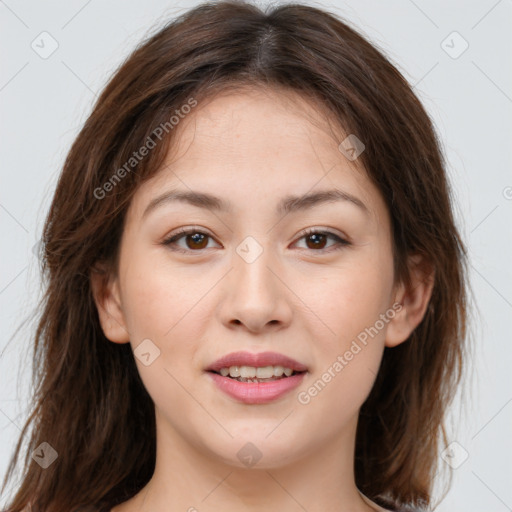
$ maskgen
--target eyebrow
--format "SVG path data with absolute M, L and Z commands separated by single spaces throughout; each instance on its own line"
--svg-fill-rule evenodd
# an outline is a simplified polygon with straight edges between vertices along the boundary
M 337 189 L 330 189 L 299 196 L 290 195 L 283 198 L 279 203 L 276 210 L 277 214 L 286 214 L 309 209 L 322 204 L 341 201 L 350 203 L 356 206 L 365 213 L 369 215 L 369 209 L 360 199 L 344 191 Z M 189 204 L 200 208 L 222 212 L 231 212 L 231 204 L 216 196 L 206 193 L 194 191 L 181 191 L 175 190 L 166 192 L 158 196 L 151 201 L 146 208 L 142 216 L 144 218 L 151 212 L 162 206 L 170 203 L 179 202 Z

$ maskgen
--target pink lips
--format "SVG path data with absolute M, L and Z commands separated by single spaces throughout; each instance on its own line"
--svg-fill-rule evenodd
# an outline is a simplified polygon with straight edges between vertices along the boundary
M 210 377 L 220 390 L 238 401 L 248 404 L 263 404 L 275 400 L 289 392 L 301 383 L 307 370 L 306 366 L 286 356 L 272 352 L 265 352 L 257 354 L 246 352 L 236 352 L 223 357 L 211 364 L 206 370 Z M 219 372 L 221 368 L 227 368 L 231 366 L 251 366 L 255 367 L 272 366 L 281 366 L 292 369 L 298 373 L 291 376 L 272 381 L 253 383 L 255 382 L 241 382 L 214 372 Z
M 224 392 L 233 398 L 247 404 L 262 404 L 270 402 L 277 399 L 299 385 L 304 377 L 306 373 L 301 373 L 277 380 L 273 381 L 256 383 L 248 382 L 240 382 L 231 378 L 222 376 L 216 373 L 210 372 L 208 374 L 219 388 Z
M 308 368 L 304 365 L 288 357 L 278 353 L 272 352 L 253 353 L 240 351 L 242 352 L 237 352 L 231 353 L 219 359 L 206 368 L 206 371 L 214 371 L 218 372 L 222 368 L 233 366 L 250 366 L 254 367 L 275 366 L 283 366 L 299 372 L 307 371 Z

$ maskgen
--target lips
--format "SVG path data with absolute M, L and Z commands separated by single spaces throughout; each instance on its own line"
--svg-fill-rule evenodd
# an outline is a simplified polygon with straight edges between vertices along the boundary
M 245 351 L 242 351 L 229 354 L 217 360 L 204 370 L 218 373 L 223 368 L 228 368 L 232 366 L 267 367 L 265 366 L 280 366 L 294 370 L 296 372 L 304 372 L 308 370 L 307 366 L 287 356 L 274 352 L 251 353 Z
M 302 382 L 308 370 L 305 365 L 287 356 L 273 352 L 266 352 L 254 354 L 249 352 L 234 352 L 219 359 L 206 368 L 206 373 L 219 390 L 238 402 L 249 404 L 265 404 L 276 400 L 288 394 Z M 233 376 L 248 372 L 254 372 L 254 369 L 263 369 L 267 373 L 273 370 L 275 376 L 278 373 L 279 377 L 248 379 L 243 377 L 237 378 Z M 228 368 L 231 375 L 227 375 Z M 223 376 L 219 373 L 222 369 Z
M 227 377 L 224 377 L 214 372 L 206 372 L 207 377 L 209 377 L 217 388 L 231 398 L 240 403 L 252 405 L 258 405 L 270 403 L 282 398 L 284 399 L 293 390 L 301 384 L 307 373 L 303 372 L 278 380 L 258 383 L 241 382 Z

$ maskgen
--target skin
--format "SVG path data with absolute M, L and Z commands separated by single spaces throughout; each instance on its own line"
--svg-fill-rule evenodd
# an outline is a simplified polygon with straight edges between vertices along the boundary
M 221 94 L 199 105 L 178 124 L 175 141 L 160 172 L 137 190 L 129 209 L 122 238 L 118 273 L 104 283 L 94 274 L 90 275 L 104 333 L 113 343 L 130 343 L 133 349 L 148 338 L 161 352 L 148 367 L 135 358 L 142 381 L 156 405 L 157 453 L 155 473 L 147 486 L 131 499 L 113 508 L 113 512 L 186 510 L 213 511 L 320 511 L 359 512 L 383 509 L 360 494 L 354 482 L 353 460 L 358 411 L 373 387 L 384 349 L 404 342 L 423 317 L 431 292 L 431 283 L 413 268 L 420 259 L 411 257 L 412 281 L 410 289 L 394 280 L 389 214 L 382 196 L 355 161 L 349 161 L 337 147 L 346 135 L 334 131 L 317 105 L 289 91 L 246 88 Z M 289 356 L 309 367 L 301 386 L 272 403 L 261 405 L 245 405 L 220 392 L 203 369 L 223 355 L 240 350 L 252 352 L 273 351 Z M 365 329 L 371 326 L 392 307 L 402 303 L 402 308 L 307 405 L 298 402 L 298 393 L 309 389 Z M 342 189 L 364 202 L 367 212 L 348 201 L 329 202 L 286 215 L 275 213 L 280 198 L 333 188 Z M 168 203 L 143 216 L 147 204 L 165 190 L 209 192 L 231 203 L 231 211 L 219 212 L 180 202 Z M 161 243 L 182 226 L 210 235 L 203 244 L 187 235 L 176 241 L 175 246 L 189 252 L 179 253 Z M 253 237 L 264 252 L 250 264 L 235 251 L 247 236 Z M 255 466 L 245 467 L 236 453 L 250 441 L 263 456 Z M 341 247 L 336 238 L 326 237 L 318 248 L 303 230 L 329 231 L 351 242 Z

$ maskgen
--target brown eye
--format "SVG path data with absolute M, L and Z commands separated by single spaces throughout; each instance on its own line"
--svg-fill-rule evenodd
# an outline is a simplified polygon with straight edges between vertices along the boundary
M 313 249 L 322 249 L 325 247 L 327 240 L 327 235 L 320 233 L 315 233 L 305 236 L 306 240 L 306 244 L 308 248 Z
M 202 249 L 206 249 L 209 241 L 212 237 L 206 233 L 201 232 L 196 229 L 183 229 L 168 238 L 162 242 L 163 245 L 168 246 L 171 250 L 184 253 L 191 252 L 200 252 Z M 185 246 L 177 244 L 182 239 L 185 239 Z
M 331 232 L 326 231 L 326 232 L 310 229 L 298 240 L 300 241 L 305 240 L 305 249 L 310 249 L 314 252 L 328 252 L 342 248 L 350 245 L 350 242 Z M 334 240 L 335 243 L 328 246 L 327 245 L 329 239 Z
M 184 253 L 196 252 L 200 253 L 203 249 L 207 249 L 209 240 L 213 240 L 212 236 L 198 230 L 190 229 L 184 229 L 172 235 L 167 239 L 162 242 L 163 245 L 168 246 L 171 250 Z M 350 242 L 331 232 L 324 232 L 316 230 L 308 230 L 299 240 L 305 240 L 306 248 L 315 252 L 329 252 L 332 250 L 342 249 L 343 247 L 351 245 Z M 327 247 L 328 239 L 334 240 L 335 243 Z M 182 239 L 185 239 L 185 247 L 177 243 Z
M 208 235 L 201 233 L 196 233 L 192 234 L 189 234 L 184 237 L 187 242 L 188 248 L 193 249 L 202 249 L 206 247 L 208 242 L 207 243 Z

